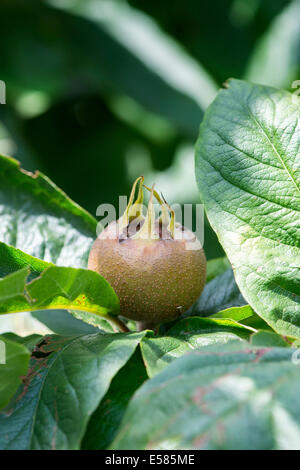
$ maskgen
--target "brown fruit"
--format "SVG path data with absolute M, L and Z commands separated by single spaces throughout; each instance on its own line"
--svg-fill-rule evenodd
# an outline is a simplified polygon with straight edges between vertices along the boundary
M 100 235 L 93 244 L 89 257 L 88 268 L 101 274 L 113 287 L 120 299 L 120 314 L 129 319 L 155 324 L 176 318 L 191 306 L 201 294 L 205 283 L 206 275 L 206 258 L 202 248 L 194 250 L 187 249 L 190 241 L 195 239 L 195 234 L 175 223 L 173 212 L 152 188 L 148 209 L 147 216 L 143 217 L 141 211 L 137 209 L 143 199 L 141 189 L 143 181 L 141 176 L 135 183 L 128 206 L 123 217 L 117 222 L 112 222 Z M 159 201 L 162 207 L 162 217 L 156 221 L 152 205 L 152 199 L 153 193 Z M 139 179 L 140 187 L 139 197 L 136 203 L 132 205 L 134 190 Z M 166 209 L 171 210 L 171 220 L 168 216 Z

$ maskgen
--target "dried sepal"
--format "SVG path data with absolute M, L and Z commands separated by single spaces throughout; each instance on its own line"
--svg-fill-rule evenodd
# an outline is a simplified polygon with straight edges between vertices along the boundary
M 118 221 L 119 233 L 122 233 L 128 226 L 131 221 L 135 218 L 142 218 L 143 191 L 143 187 L 144 177 L 140 175 L 135 181 L 132 187 L 131 193 L 129 199 L 129 201 L 124 213 Z M 134 200 L 136 189 L 138 182 L 139 184 L 139 190 L 137 199 L 134 203 Z

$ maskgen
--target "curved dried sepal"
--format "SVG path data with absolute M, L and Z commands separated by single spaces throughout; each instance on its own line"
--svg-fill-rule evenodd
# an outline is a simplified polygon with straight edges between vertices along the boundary
M 175 221 L 175 212 L 167 202 L 163 196 L 162 194 L 162 196 L 163 200 L 165 205 L 168 209 L 171 215 L 168 227 L 168 229 L 173 239 L 175 239 L 175 230 L 176 226 Z
M 147 213 L 142 227 L 135 235 L 130 238 L 133 239 L 145 239 L 150 240 L 157 239 L 158 237 L 157 233 L 155 231 L 155 211 L 153 206 L 153 202 L 154 184 L 150 190 L 151 192 L 148 205 Z
M 119 233 L 121 233 L 129 224 L 131 218 L 141 217 L 142 213 L 143 191 L 143 187 L 144 177 L 140 175 L 135 181 L 132 187 L 131 193 L 130 195 L 128 204 L 124 213 L 119 220 L 118 224 L 119 228 Z M 137 199 L 135 203 L 133 204 L 135 194 L 136 190 L 136 187 L 139 182 L 139 190 Z
M 156 190 L 153 190 L 153 193 L 155 197 L 161 206 L 161 215 L 160 219 L 163 226 L 169 226 L 170 222 L 169 211 L 168 205 L 166 203 L 159 195 Z M 144 185 L 144 186 L 147 190 L 151 192 L 151 188 L 147 187 L 149 186 Z
M 139 218 L 143 216 L 143 188 L 144 176 L 142 176 L 137 179 L 135 183 L 139 182 L 139 188 L 137 200 L 135 202 L 129 209 L 128 213 L 129 223 L 131 220 L 129 219 L 134 218 Z

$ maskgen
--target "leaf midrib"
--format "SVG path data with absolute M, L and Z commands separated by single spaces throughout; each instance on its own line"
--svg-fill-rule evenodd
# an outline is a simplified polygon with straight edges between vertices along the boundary
M 248 103 L 247 102 L 247 106 L 249 113 L 250 118 L 251 118 L 261 131 L 262 133 L 265 137 L 268 143 L 275 154 L 278 157 L 279 161 L 283 167 L 287 174 L 289 178 L 292 182 L 296 188 L 300 197 L 300 189 L 297 184 L 281 156 L 279 152 L 276 148 L 274 144 L 272 142 L 269 136 L 264 128 L 261 123 L 260 123 L 252 112 L 250 107 Z
M 216 199 L 215 202 L 222 210 L 235 217 L 242 222 L 251 228 L 258 236 L 266 239 L 278 244 L 289 247 L 294 248 L 298 248 L 296 245 L 282 242 L 281 240 L 274 239 L 263 234 L 257 230 L 254 226 L 250 224 L 247 220 L 243 219 L 235 213 L 229 211 L 227 207 L 226 211 Z M 246 194 L 250 194 L 256 197 L 264 200 L 280 207 L 286 209 L 285 207 L 274 202 L 257 195 L 249 191 L 242 188 L 228 179 L 227 177 L 225 178 L 222 173 L 221 170 L 216 167 L 208 160 L 204 158 L 207 164 L 211 166 L 217 173 L 219 173 L 222 178 L 222 180 L 227 182 L 231 185 L 242 191 Z M 292 209 L 288 209 L 296 213 L 299 211 Z
M 29 447 L 27 448 L 31 448 L 33 435 L 34 431 L 34 427 L 36 420 L 37 411 L 39 406 L 42 390 L 43 390 L 46 379 L 52 367 L 63 352 L 81 336 L 85 335 L 81 335 L 77 336 L 70 341 L 63 347 L 58 351 L 55 354 L 55 356 L 47 369 L 47 370 L 41 382 L 37 398 L 36 405 L 34 411 L 31 416 L 32 418 L 31 422 L 32 421 L 30 433 L 28 440 L 28 443 Z

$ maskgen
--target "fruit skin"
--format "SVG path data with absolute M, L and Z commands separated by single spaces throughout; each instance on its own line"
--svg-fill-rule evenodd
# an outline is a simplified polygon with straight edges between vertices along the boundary
M 97 272 L 105 278 L 113 287 L 120 299 L 120 314 L 129 319 L 154 323 L 173 320 L 180 315 L 192 305 L 200 295 L 204 287 L 206 276 L 206 259 L 203 249 L 195 250 L 186 250 L 187 240 L 162 239 L 156 240 L 126 238 L 120 241 L 118 237 L 110 238 L 114 232 L 116 222 L 112 222 L 100 235 L 93 244 L 89 257 L 88 268 Z

